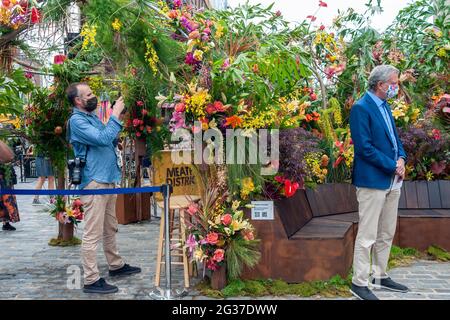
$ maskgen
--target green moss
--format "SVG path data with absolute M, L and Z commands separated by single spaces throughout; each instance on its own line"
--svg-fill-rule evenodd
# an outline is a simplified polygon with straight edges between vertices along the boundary
M 221 293 L 226 297 L 236 296 L 243 295 L 245 290 L 246 285 L 245 284 L 242 280 L 234 280 L 223 289 L 222 289 Z
M 302 297 L 310 297 L 317 294 L 322 290 L 318 288 L 320 286 L 316 283 L 312 283 L 304 282 L 305 283 L 294 284 L 288 285 L 290 286 L 288 294 L 292 294 L 295 295 Z
M 59 238 L 51 239 L 48 244 L 51 246 L 55 246 L 64 247 L 81 245 L 82 241 L 79 239 L 75 237 L 72 238 L 72 239 L 65 241 Z
M 431 245 L 427 250 L 428 255 L 432 256 L 435 259 L 441 261 L 450 261 L 450 253 L 449 253 L 444 249 L 436 245 Z
M 254 280 L 250 280 L 245 282 L 245 293 L 252 296 L 263 296 L 268 294 L 269 292 L 263 282 Z
M 407 266 L 419 258 L 423 256 L 417 249 L 411 248 L 401 248 L 397 246 L 392 246 L 389 260 L 388 265 L 388 269 L 395 268 L 393 267 Z
M 283 281 L 279 280 L 275 280 L 270 282 L 265 285 L 268 287 L 270 294 L 274 295 L 275 296 L 280 296 L 284 295 L 289 294 L 290 287 L 289 284 Z

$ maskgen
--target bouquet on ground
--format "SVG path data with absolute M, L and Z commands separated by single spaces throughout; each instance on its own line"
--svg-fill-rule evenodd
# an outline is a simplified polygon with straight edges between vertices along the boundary
M 84 210 L 83 205 L 80 199 L 76 198 L 70 199 L 64 196 L 57 196 L 51 199 L 50 203 L 46 211 L 59 222 L 63 224 L 71 224 L 78 225 L 84 218 Z

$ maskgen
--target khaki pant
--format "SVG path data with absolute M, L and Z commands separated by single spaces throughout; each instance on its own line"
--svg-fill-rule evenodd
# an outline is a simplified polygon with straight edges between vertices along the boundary
M 110 270 L 116 270 L 122 268 L 124 263 L 118 252 L 116 244 L 117 221 L 115 209 L 117 195 L 87 195 L 80 198 L 84 206 L 85 212 L 85 223 L 84 232 L 82 240 L 81 251 L 82 261 L 84 272 L 84 281 L 85 285 L 90 285 L 100 279 L 96 255 L 99 242 L 103 240 L 103 248 Z M 84 189 L 105 189 L 114 188 L 115 184 L 104 184 L 93 181 Z
M 360 286 L 368 286 L 370 273 L 372 268 L 372 276 L 376 278 L 384 278 L 388 277 L 386 271 L 392 243 L 396 229 L 398 209 L 398 205 L 401 189 L 393 190 L 381 190 L 365 188 L 357 188 L 357 199 L 359 203 L 359 219 L 358 232 L 355 244 L 353 266 L 353 284 Z

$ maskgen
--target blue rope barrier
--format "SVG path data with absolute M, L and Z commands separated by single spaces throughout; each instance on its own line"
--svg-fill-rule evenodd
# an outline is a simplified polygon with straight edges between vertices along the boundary
M 81 195 L 97 195 L 120 194 L 127 194 L 150 193 L 155 192 L 160 193 L 164 193 L 164 186 L 154 186 L 152 187 L 126 188 L 97 189 L 70 190 L 43 190 L 21 189 L 0 189 L 0 195 L 6 194 L 7 195 L 46 195 L 50 196 Z

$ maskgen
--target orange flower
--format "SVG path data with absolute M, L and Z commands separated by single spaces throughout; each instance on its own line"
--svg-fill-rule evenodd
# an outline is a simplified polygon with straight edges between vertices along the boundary
M 242 125 L 243 121 L 239 116 L 233 115 L 233 116 L 226 118 L 226 122 L 225 125 L 228 126 L 232 125 L 231 126 L 233 129 L 237 127 Z

